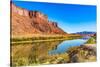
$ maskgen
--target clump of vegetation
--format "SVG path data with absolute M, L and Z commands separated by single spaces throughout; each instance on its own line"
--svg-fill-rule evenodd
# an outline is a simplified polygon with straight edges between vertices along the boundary
M 67 53 L 63 53 L 65 54 L 59 54 L 48 56 L 49 58 L 49 62 L 48 60 L 49 64 L 56 64 L 67 63 L 69 61 L 69 57 Z M 52 59 L 51 60 L 51 58 L 52 58 Z
M 13 67 L 16 66 L 20 66 L 24 65 L 25 66 L 28 62 L 26 58 L 22 57 L 20 59 L 20 57 L 17 59 L 13 59 L 11 64 L 12 64 Z M 13 62 L 14 62 L 14 63 L 13 64 Z
M 83 46 L 79 46 L 70 48 L 69 49 L 67 52 L 69 56 L 69 59 L 70 57 L 69 63 L 82 62 L 92 61 L 90 62 L 95 61 L 96 61 L 96 51 L 92 48 L 85 46 L 81 45 Z
M 96 39 L 92 37 L 85 43 L 88 44 L 95 44 L 96 43 Z

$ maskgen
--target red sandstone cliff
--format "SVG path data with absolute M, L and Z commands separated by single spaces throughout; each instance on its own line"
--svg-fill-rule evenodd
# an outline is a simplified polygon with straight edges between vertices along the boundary
M 12 2 L 10 6 L 11 6 L 11 18 L 12 16 L 11 23 L 11 27 L 12 25 L 11 30 L 11 34 L 14 35 L 19 35 L 34 34 L 65 34 L 65 33 L 62 29 L 58 27 L 57 23 L 55 22 L 48 21 L 48 19 L 47 15 L 44 15 L 43 13 L 36 11 L 31 11 L 15 6 Z

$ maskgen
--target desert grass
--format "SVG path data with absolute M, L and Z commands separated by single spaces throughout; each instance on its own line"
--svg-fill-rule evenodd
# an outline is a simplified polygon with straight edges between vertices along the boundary
M 78 39 L 82 37 L 78 35 L 56 35 L 58 34 L 54 35 L 41 35 L 37 34 L 35 35 L 28 35 L 24 36 L 26 35 L 16 36 L 11 36 L 11 42 L 12 44 L 19 43 L 28 43 L 37 42 L 48 41 L 52 41 L 63 40 L 67 40 Z

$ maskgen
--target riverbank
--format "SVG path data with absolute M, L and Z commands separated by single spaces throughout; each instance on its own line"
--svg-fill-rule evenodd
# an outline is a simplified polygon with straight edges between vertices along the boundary
M 95 49 L 96 45 L 97 44 L 84 44 L 89 47 L 94 47 Z
M 96 56 L 97 58 L 96 54 L 96 50 L 95 49 L 85 45 L 80 45 L 82 46 L 78 46 L 70 48 L 69 49 L 67 52 L 70 58 L 70 62 L 69 60 L 70 63 L 83 62 L 95 62 L 96 60 Z
M 15 44 L 18 43 L 16 44 L 25 43 L 30 43 L 37 42 L 50 41 L 55 41 L 59 40 L 57 41 L 62 40 L 67 40 L 78 39 L 82 37 L 79 35 L 32 35 L 30 36 L 12 36 L 11 39 L 11 44 Z

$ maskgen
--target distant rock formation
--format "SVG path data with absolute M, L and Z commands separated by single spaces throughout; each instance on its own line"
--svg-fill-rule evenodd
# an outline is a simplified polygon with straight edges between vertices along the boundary
M 96 32 L 86 31 L 82 31 L 84 32 L 77 32 L 72 34 L 78 34 L 84 36 L 95 36 L 96 34 Z
M 57 23 L 55 22 L 50 21 L 48 20 L 48 16 L 38 11 L 30 11 L 26 9 L 21 8 L 16 6 L 15 4 L 11 3 L 10 7 L 11 5 L 11 18 L 12 16 L 11 23 L 11 27 L 12 25 L 11 30 L 11 34 L 14 35 L 20 35 L 35 34 L 67 34 L 60 28 L 59 28 Z

